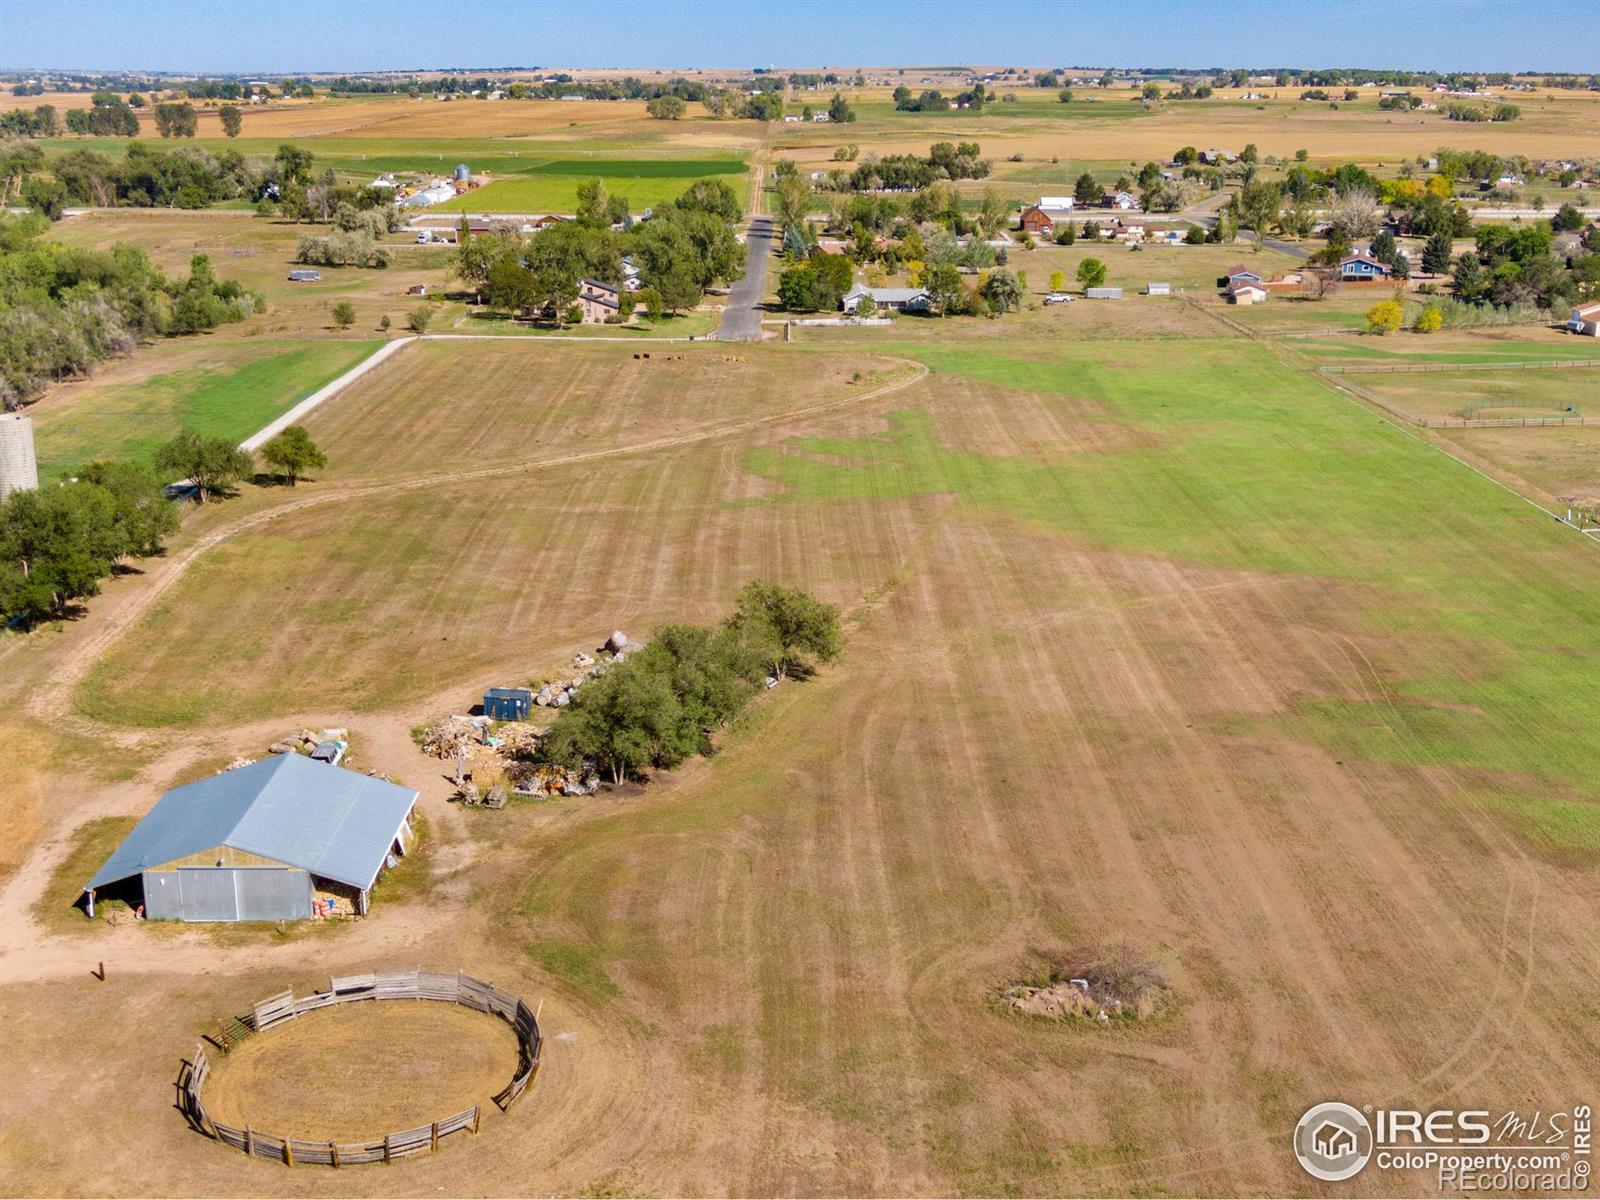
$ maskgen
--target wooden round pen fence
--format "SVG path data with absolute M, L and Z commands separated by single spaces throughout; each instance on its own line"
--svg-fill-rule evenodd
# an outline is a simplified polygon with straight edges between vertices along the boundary
M 520 999 L 467 975 L 412 972 L 333 977 L 327 991 L 297 998 L 290 989 L 254 1004 L 251 1015 L 227 1024 L 216 1043 L 225 1053 L 245 1037 L 254 1036 L 311 1011 L 362 1001 L 423 1000 L 453 1003 L 502 1018 L 515 1031 L 518 1047 L 518 1066 L 509 1083 L 491 1099 L 506 1112 L 528 1087 L 537 1073 L 542 1040 L 535 1011 Z M 442 1139 L 465 1130 L 478 1132 L 481 1114 L 478 1105 L 439 1118 L 428 1124 L 358 1141 L 318 1141 L 279 1136 L 246 1127 L 242 1129 L 215 1122 L 204 1107 L 202 1093 L 211 1066 L 203 1041 L 190 1062 L 185 1063 L 178 1081 L 181 1108 L 195 1129 L 244 1153 L 290 1165 L 340 1166 L 388 1161 L 437 1150 Z

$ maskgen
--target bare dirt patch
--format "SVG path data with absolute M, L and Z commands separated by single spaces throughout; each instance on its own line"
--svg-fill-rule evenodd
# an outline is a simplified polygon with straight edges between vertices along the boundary
M 313 1012 L 244 1042 L 230 1056 L 217 1058 L 205 1093 L 208 1110 L 221 1123 L 309 1140 L 375 1138 L 391 1131 L 418 1127 L 476 1104 L 483 1105 L 514 1075 L 518 1056 L 515 1035 L 505 1023 L 457 1005 L 424 1001 L 384 1001 Z

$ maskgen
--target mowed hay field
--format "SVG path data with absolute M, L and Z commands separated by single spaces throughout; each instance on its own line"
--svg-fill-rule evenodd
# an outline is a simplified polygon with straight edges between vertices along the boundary
M 172 692 L 200 697 L 195 715 L 289 720 L 312 704 L 399 706 L 548 669 L 609 628 L 718 617 L 749 577 L 800 584 L 845 607 L 850 635 L 841 661 L 811 681 L 776 688 L 718 756 L 629 795 L 471 815 L 449 856 L 471 862 L 474 902 L 426 952 L 546 1001 L 547 1057 L 535 1090 L 466 1153 L 339 1177 L 349 1194 L 436 1191 L 1036 1194 L 1317 1193 L 1288 1152 L 1291 1125 L 1311 1101 L 1556 1110 L 1586 1095 L 1600 1060 L 1591 1002 L 1600 811 L 1585 741 L 1596 710 L 1597 548 L 1243 338 L 1062 343 L 1060 339 L 873 347 L 931 370 L 898 391 L 764 423 L 725 421 L 715 389 L 686 387 L 634 411 L 627 434 L 639 452 L 409 490 L 380 490 L 359 446 L 421 442 L 406 373 L 388 370 L 318 414 L 348 493 L 240 534 L 195 566 L 77 696 L 80 708 L 119 721 L 162 720 Z M 97 1145 L 50 1138 L 77 1081 L 53 1075 L 0 1102 L 0 1162 L 20 1192 L 56 1191 L 90 1175 L 161 1191 L 321 1193 L 327 1178 L 222 1157 L 156 1102 L 103 1125 Z M 13 1044 L 30 1061 L 70 1060 L 77 1030 L 106 1028 L 96 1086 L 170 1101 L 168 1064 L 219 1004 L 217 979 L 194 976 L 173 991 L 161 980 L 43 984 L 23 1006 L 4 994 Z M 1109 1028 L 1033 1023 L 1000 1010 L 995 989 L 1070 946 L 1122 940 L 1168 964 L 1178 1005 L 1159 1022 Z M 476 467 L 475 411 L 532 461 L 549 426 L 516 420 L 494 386 L 459 386 L 431 469 Z M 817 379 L 860 351 L 770 347 L 788 380 Z M 535 400 L 557 347 L 509 343 Z M 596 413 L 620 402 L 601 347 L 587 347 Z M 140 1046 L 127 1045 L 110 1013 L 140 1017 Z M 1356 1192 L 1393 1190 L 1373 1175 Z

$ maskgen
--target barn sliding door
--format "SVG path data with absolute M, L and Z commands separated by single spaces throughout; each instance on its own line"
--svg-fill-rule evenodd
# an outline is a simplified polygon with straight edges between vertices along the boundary
M 309 918 L 311 912 L 312 887 L 309 874 L 296 870 L 261 868 L 241 868 L 234 872 L 239 920 L 276 920 Z
M 236 921 L 239 916 L 234 878 L 236 871 L 224 868 L 180 868 L 177 873 L 180 890 L 180 908 L 182 919 L 193 921 Z

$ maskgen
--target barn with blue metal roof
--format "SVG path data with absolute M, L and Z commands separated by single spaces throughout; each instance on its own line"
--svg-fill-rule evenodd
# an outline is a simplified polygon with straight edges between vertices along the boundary
M 387 867 L 410 848 L 417 791 L 294 754 L 267 758 L 166 792 L 85 886 L 91 916 L 97 893 L 104 890 L 144 906 L 146 917 L 195 921 L 281 920 L 312 917 L 314 895 L 328 892 L 349 897 L 351 911 L 365 913 L 372 888 Z

